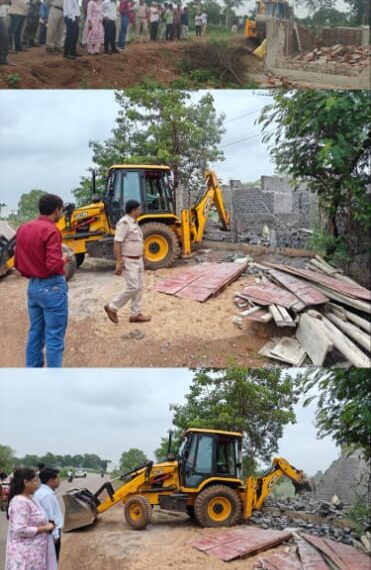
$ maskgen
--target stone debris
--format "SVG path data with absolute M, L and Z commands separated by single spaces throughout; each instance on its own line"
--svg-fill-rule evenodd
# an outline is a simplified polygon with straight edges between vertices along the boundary
M 331 47 L 319 47 L 309 52 L 301 53 L 293 59 L 294 61 L 307 63 L 316 62 L 320 64 L 337 63 L 346 64 L 361 70 L 370 64 L 370 48 L 367 46 L 344 45 L 338 44 Z
M 294 365 L 307 365 L 322 366 L 345 362 L 345 366 L 371 367 L 371 292 L 343 274 L 341 270 L 330 265 L 318 256 L 309 261 L 306 269 L 289 265 L 265 262 L 264 264 L 250 263 L 245 273 L 250 275 L 250 282 L 242 291 L 235 293 L 235 304 L 242 311 L 233 322 L 242 328 L 241 318 L 262 324 L 272 321 L 282 333 L 282 338 L 271 339 L 261 350 L 260 354 L 269 358 Z

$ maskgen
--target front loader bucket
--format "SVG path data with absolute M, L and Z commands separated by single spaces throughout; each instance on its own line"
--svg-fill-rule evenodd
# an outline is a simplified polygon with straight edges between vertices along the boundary
M 93 524 L 97 517 L 96 501 L 93 494 L 88 489 L 75 489 L 70 491 L 65 495 L 63 495 L 63 499 L 65 507 L 65 513 L 63 531 L 66 532 L 85 527 Z

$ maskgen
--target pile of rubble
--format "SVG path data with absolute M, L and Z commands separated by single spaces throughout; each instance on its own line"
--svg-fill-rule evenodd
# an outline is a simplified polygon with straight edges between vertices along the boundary
M 344 517 L 346 511 L 346 507 L 341 501 L 334 504 L 328 502 L 315 500 L 316 499 L 301 496 L 300 498 L 293 497 L 293 498 L 280 499 L 268 498 L 266 502 L 263 510 L 254 512 L 251 518 L 252 523 L 264 529 L 272 529 L 283 530 L 289 527 L 295 527 L 316 536 L 329 538 L 343 543 L 353 545 L 360 540 L 360 536 L 346 521 Z
M 344 275 L 342 271 L 330 265 L 321 258 L 317 256 L 310 260 L 305 269 L 282 264 L 268 263 L 262 264 L 250 263 L 248 270 L 251 275 L 251 283 L 235 295 L 235 304 L 243 311 L 233 318 L 234 323 L 242 328 L 243 319 L 265 324 L 272 322 L 280 329 L 286 331 L 286 336 L 272 338 L 261 350 L 260 354 L 275 360 L 295 366 L 309 365 L 324 366 L 327 358 L 334 362 L 342 362 L 344 366 L 370 367 L 371 342 L 370 338 L 371 328 L 371 292 Z
M 357 46 L 336 44 L 338 45 L 330 47 L 321 47 L 305 53 L 301 53 L 293 60 L 307 63 L 316 62 L 325 64 L 333 62 L 351 65 L 361 69 L 370 64 L 370 50 L 368 46 Z

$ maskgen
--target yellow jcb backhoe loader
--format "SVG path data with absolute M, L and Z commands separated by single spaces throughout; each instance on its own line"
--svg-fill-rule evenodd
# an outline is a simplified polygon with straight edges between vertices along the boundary
M 147 268 L 156 269 L 171 266 L 181 253 L 186 256 L 191 254 L 192 244 L 202 242 L 211 207 L 215 206 L 218 213 L 222 229 L 229 231 L 230 219 L 224 205 L 222 193 L 216 174 L 212 171 L 205 172 L 206 184 L 193 206 L 182 211 L 180 216 L 176 215 L 170 179 L 171 170 L 168 166 L 150 165 L 115 165 L 109 168 L 105 196 L 93 195 L 91 204 L 77 208 L 72 204 L 66 204 L 64 215 L 57 224 L 62 234 L 64 245 L 74 252 L 77 267 L 82 264 L 86 253 L 93 257 L 99 257 L 113 259 L 113 238 L 116 224 L 123 214 L 126 202 L 133 198 L 142 204 L 142 214 L 138 219 L 144 234 L 145 263 Z M 0 275 L 5 273 L 13 266 L 15 239 L 9 240 L 0 235 Z M 68 277 L 75 271 L 73 265 L 69 268 Z
M 266 37 L 266 25 L 268 19 L 277 19 L 281 20 L 284 19 L 289 20 L 292 16 L 292 10 L 287 1 L 288 0 L 258 0 L 256 3 L 256 12 L 255 19 L 245 19 L 245 37 L 248 43 L 255 47 L 261 43 Z
M 169 437 L 167 462 L 157 464 L 148 462 L 121 476 L 123 483 L 115 489 L 111 481 L 103 484 L 94 494 L 87 489 L 72 490 L 63 496 L 65 507 L 64 531 L 66 532 L 93 524 L 98 515 L 105 512 L 118 503 L 123 503 L 126 520 L 130 527 L 137 530 L 145 528 L 151 520 L 153 506 L 166 510 L 184 512 L 196 519 L 201 526 L 208 527 L 231 526 L 250 518 L 254 510 L 259 510 L 275 484 L 284 475 L 290 478 L 298 488 L 303 487 L 308 488 L 303 472 L 292 466 L 283 458 L 274 458 L 271 467 L 260 477 L 249 477 L 245 483 L 241 480 L 242 458 L 242 433 L 236 432 L 190 428 L 185 432 L 177 455 L 171 454 L 171 432 Z

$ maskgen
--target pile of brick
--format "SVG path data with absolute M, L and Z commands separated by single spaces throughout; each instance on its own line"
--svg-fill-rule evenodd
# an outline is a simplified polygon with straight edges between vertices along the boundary
M 293 60 L 307 63 L 316 62 L 324 64 L 333 62 L 338 63 L 347 64 L 361 69 L 369 65 L 370 59 L 370 48 L 367 46 L 357 46 L 337 44 L 331 47 L 323 47 L 317 48 L 309 52 L 301 53 Z

